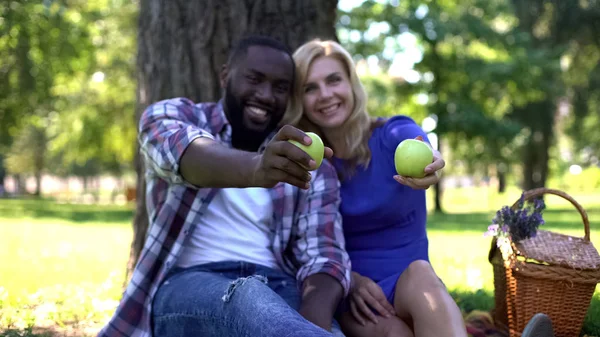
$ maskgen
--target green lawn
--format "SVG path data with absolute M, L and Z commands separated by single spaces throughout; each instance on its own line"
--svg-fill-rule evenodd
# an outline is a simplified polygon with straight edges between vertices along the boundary
M 62 205 L 47 201 L 19 200 L 0 200 L 0 336 L 92 336 L 111 315 L 119 299 L 132 232 L 130 225 L 133 212 L 131 207 L 77 205 Z M 445 192 L 444 202 L 448 215 L 431 215 L 429 225 L 431 263 L 466 312 L 476 309 L 489 310 L 493 304 L 492 270 L 486 258 L 491 240 L 482 236 L 496 209 L 515 200 L 520 194 L 514 189 L 501 197 L 483 189 L 460 189 Z M 545 228 L 579 236 L 583 235 L 581 221 L 576 212 L 557 197 L 549 197 L 547 201 L 549 210 L 544 214 L 547 224 Z M 573 195 L 586 209 L 592 223 L 592 240 L 597 248 L 600 244 L 600 195 Z M 600 287 L 598 287 L 583 330 L 589 336 L 600 336 Z

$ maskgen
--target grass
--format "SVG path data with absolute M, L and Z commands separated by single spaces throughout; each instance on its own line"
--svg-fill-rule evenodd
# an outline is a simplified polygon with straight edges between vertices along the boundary
M 132 206 L 106 206 L 58 204 L 51 201 L 29 200 L 0 200 L 0 307 L 0 336 L 20 337 L 43 336 L 93 336 L 112 314 L 121 294 L 125 266 L 128 256 L 131 237 Z M 493 303 L 493 277 L 491 267 L 487 260 L 490 241 L 482 236 L 496 209 L 506 204 L 511 204 L 519 195 L 517 190 L 511 190 L 501 197 L 485 189 L 458 189 L 445 192 L 444 204 L 446 209 L 455 211 L 444 215 L 432 214 L 429 222 L 430 252 L 432 263 L 464 311 L 492 309 Z M 545 214 L 548 229 L 579 236 L 583 235 L 581 220 L 573 207 L 557 198 L 547 198 L 548 210 Z M 587 194 L 573 195 L 586 208 L 591 222 L 592 240 L 596 247 L 600 247 L 600 197 Z M 598 287 L 582 331 L 589 336 L 600 336 L 600 288 Z
M 92 336 L 101 324 L 109 318 L 117 304 L 121 294 L 121 288 L 132 235 L 131 225 L 132 209 L 128 207 L 74 205 L 59 205 L 49 201 L 19 200 L 0 200 L 0 275 L 0 336 Z

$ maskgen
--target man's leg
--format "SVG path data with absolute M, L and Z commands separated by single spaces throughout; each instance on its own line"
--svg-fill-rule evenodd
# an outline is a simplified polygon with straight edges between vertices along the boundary
M 268 280 L 268 286 L 282 298 L 296 311 L 300 309 L 301 298 L 301 294 L 296 282 L 295 278 L 281 271 L 265 267 L 258 266 L 256 270 L 257 275 L 265 276 Z M 332 334 L 336 337 L 345 337 L 337 321 L 334 319 L 332 323 Z
M 331 334 L 306 320 L 265 284 L 264 279 L 259 276 L 254 276 L 239 278 L 232 277 L 223 272 L 207 272 L 196 268 L 177 273 L 165 281 L 158 290 L 153 305 L 152 313 L 154 334 L 158 337 L 185 336 L 295 336 L 331 336 Z

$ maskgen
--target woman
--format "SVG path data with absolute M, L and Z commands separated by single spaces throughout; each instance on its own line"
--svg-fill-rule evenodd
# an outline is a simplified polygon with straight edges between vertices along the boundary
M 424 189 L 438 182 L 437 171 L 445 165 L 438 152 L 434 151 L 434 162 L 425 169 L 427 176 L 420 179 L 396 176 L 394 162 L 394 153 L 397 145 L 404 139 L 416 138 L 429 142 L 422 129 L 406 116 L 395 116 L 386 121 L 381 120 L 373 123 L 366 110 L 366 93 L 356 74 L 355 66 L 349 53 L 335 42 L 314 40 L 303 45 L 294 54 L 297 70 L 296 94 L 289 107 L 287 122 L 298 125 L 303 130 L 317 132 L 334 152 L 333 163 L 340 174 L 342 203 L 339 209 L 342 215 L 347 247 L 353 266 L 353 288 L 348 301 L 349 307 L 342 310 L 340 322 L 346 334 L 353 336 L 445 336 L 467 336 L 462 314 L 429 263 L 426 229 L 426 202 Z

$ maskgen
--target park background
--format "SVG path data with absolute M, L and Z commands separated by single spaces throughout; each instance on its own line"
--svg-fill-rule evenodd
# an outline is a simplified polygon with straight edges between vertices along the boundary
M 185 96 L 197 101 L 217 100 L 220 94 L 216 75 L 232 42 L 246 32 L 269 33 L 289 43 L 294 48 L 311 37 L 336 38 L 351 51 L 369 94 L 369 112 L 374 116 L 409 115 L 423 127 L 448 162 L 440 184 L 428 191 L 430 250 L 432 263 L 465 313 L 493 308 L 493 274 L 487 258 L 491 240 L 483 235 L 498 209 L 517 201 L 522 191 L 542 186 L 562 190 L 575 198 L 589 213 L 592 243 L 600 246 L 600 0 L 376 0 L 169 0 L 54 0 L 32 1 L 3 0 L 0 9 L 0 336 L 93 336 L 108 319 L 118 303 L 127 274 L 140 249 L 146 227 L 143 199 L 137 198 L 145 187 L 138 179 L 139 165 L 136 144 L 136 121 L 145 105 L 164 98 Z M 567 201 L 548 195 L 544 229 L 583 237 L 582 219 Z M 600 287 L 596 290 L 581 335 L 600 336 Z

